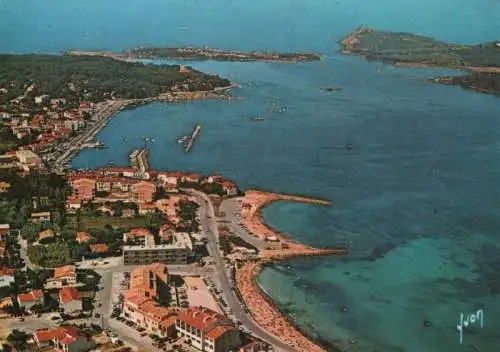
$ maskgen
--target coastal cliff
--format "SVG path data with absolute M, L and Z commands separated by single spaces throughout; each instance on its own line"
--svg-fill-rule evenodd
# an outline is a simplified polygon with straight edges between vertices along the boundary
M 381 31 L 364 27 L 359 27 L 340 42 L 343 46 L 343 53 L 358 55 L 370 60 L 386 62 L 396 66 L 407 67 L 440 67 L 458 69 L 474 74 L 458 77 L 446 77 L 433 79 L 436 83 L 460 85 L 464 87 L 490 93 L 500 93 L 498 82 L 500 73 L 500 42 L 492 42 L 475 45 L 461 45 L 444 43 L 431 38 L 410 33 Z

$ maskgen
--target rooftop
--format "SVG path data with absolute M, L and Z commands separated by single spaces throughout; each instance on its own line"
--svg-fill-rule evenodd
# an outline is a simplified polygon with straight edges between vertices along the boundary
M 67 266 L 58 267 L 54 268 L 54 272 L 53 279 L 56 279 L 68 276 L 75 276 L 76 274 L 76 267 L 73 265 L 65 265 Z
M 80 294 L 76 288 L 72 287 L 63 287 L 59 292 L 59 298 L 61 303 L 66 304 L 67 304 L 73 301 L 81 301 L 82 299 Z
M 41 290 L 33 290 L 33 291 L 26 293 L 19 294 L 17 297 L 18 301 L 22 303 L 23 302 L 32 302 L 36 301 L 44 296 L 43 291 Z

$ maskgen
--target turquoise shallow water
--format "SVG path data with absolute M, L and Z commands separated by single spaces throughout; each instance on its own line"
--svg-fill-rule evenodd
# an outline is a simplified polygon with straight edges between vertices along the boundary
M 360 24 L 391 30 L 412 31 L 444 40 L 466 43 L 500 39 L 500 4 L 496 0 L 461 1 L 383 0 L 379 1 L 315 0 L 240 1 L 148 0 L 142 2 L 109 0 L 68 1 L 44 0 L 3 0 L 0 4 L 0 52 L 60 52 L 71 48 L 120 50 L 139 45 L 203 45 L 233 49 L 310 50 L 326 54 L 322 62 L 298 65 L 258 63 L 192 63 L 196 68 L 222 75 L 243 86 L 234 93 L 243 99 L 236 102 L 199 102 L 175 105 L 157 104 L 121 113 L 98 136 L 110 149 L 83 152 L 72 162 L 75 167 L 105 166 L 110 160 L 125 166 L 129 150 L 142 145 L 141 136 L 154 136 L 156 141 L 151 147 L 151 163 L 154 168 L 223 173 L 243 186 L 321 196 L 335 200 L 331 208 L 277 202 L 263 212 L 268 222 L 298 240 L 318 246 L 348 245 L 352 253 L 346 258 L 299 259 L 267 268 L 258 279 L 268 292 L 303 327 L 327 340 L 356 341 L 349 351 L 413 352 L 470 351 L 493 352 L 500 351 L 499 201 L 499 124 L 500 98 L 427 83 L 424 79 L 447 71 L 396 69 L 338 54 L 336 42 Z M 484 307 L 486 327 L 465 333 L 462 346 L 456 326 L 460 312 L 468 312 Z M 174 140 L 200 121 L 206 126 L 192 153 L 185 155 Z M 289 108 L 282 115 L 267 112 L 272 102 Z M 341 86 L 344 90 L 328 94 L 318 89 L 325 85 Z M 266 119 L 261 123 L 252 123 L 247 118 L 259 114 Z M 345 151 L 346 141 L 353 144 L 352 151 Z M 430 328 L 423 325 L 424 319 L 431 322 Z M 341 313 L 342 304 L 350 311 Z

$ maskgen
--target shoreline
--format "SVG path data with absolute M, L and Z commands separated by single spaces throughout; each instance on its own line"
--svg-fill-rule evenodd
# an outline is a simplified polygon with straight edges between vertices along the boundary
M 316 53 L 296 53 L 262 52 L 242 52 L 238 51 L 203 48 L 185 47 L 181 48 L 159 47 L 143 48 L 139 47 L 126 50 L 122 53 L 116 53 L 109 51 L 100 51 L 70 50 L 65 52 L 64 55 L 75 56 L 94 56 L 105 57 L 120 61 L 128 62 L 139 60 L 173 60 L 196 61 L 246 62 L 292 63 L 301 63 L 319 61 L 323 60 L 321 55 Z M 141 53 L 141 51 L 146 51 L 149 50 L 149 53 Z
M 257 287 L 261 292 L 263 299 L 282 315 L 287 321 L 295 329 L 315 344 L 324 349 L 328 351 L 335 352 L 344 352 L 341 348 L 333 343 L 322 338 L 318 334 L 319 338 L 311 335 L 306 329 L 300 327 L 293 319 L 290 315 L 281 309 L 278 305 L 273 299 L 270 294 L 267 293 L 259 282 L 258 277 L 265 268 L 274 262 L 268 262 L 262 264 L 255 278 L 256 283 Z
M 223 93 L 233 88 L 239 87 L 236 83 L 226 87 L 219 87 L 209 91 L 182 92 L 166 93 L 153 97 L 138 99 L 129 99 L 111 100 L 95 103 L 104 109 L 109 106 L 111 108 L 104 114 L 102 118 L 95 122 L 91 129 L 80 134 L 74 137 L 70 144 L 77 144 L 71 146 L 68 150 L 63 153 L 53 162 L 48 164 L 52 167 L 57 168 L 68 163 L 83 150 L 86 149 L 85 143 L 82 143 L 82 140 L 86 140 L 90 138 L 94 138 L 106 127 L 110 120 L 120 112 L 137 108 L 141 106 L 159 102 L 170 103 L 180 103 L 201 100 L 238 100 L 240 99 Z
M 362 26 L 358 26 L 355 30 L 339 41 L 342 46 L 340 53 L 348 55 L 355 55 L 369 61 L 375 61 L 389 64 L 395 67 L 408 68 L 442 68 L 458 70 L 468 72 L 493 73 L 500 73 L 500 67 L 496 66 L 473 66 L 462 64 L 452 64 L 454 63 L 442 64 L 423 61 L 401 60 L 379 57 L 374 53 L 372 48 L 366 47 L 367 48 L 359 47 L 362 38 L 366 33 L 381 32 L 374 29 Z M 426 38 L 409 33 L 386 32 L 394 36 L 399 35 L 410 35 L 421 38 Z M 446 44 L 451 48 L 452 44 Z M 411 49 L 404 49 L 407 50 L 411 53 Z M 379 55 L 383 55 L 382 51 Z
M 261 251 L 257 260 L 244 262 L 242 267 L 236 269 L 236 286 L 243 301 L 253 318 L 260 326 L 271 334 L 277 336 L 286 343 L 298 351 L 309 352 L 341 351 L 338 347 L 317 339 L 299 327 L 288 314 L 280 310 L 277 304 L 262 288 L 258 282 L 258 276 L 264 267 L 275 262 L 297 257 L 337 255 L 344 255 L 348 253 L 347 248 L 334 248 L 320 249 L 300 243 L 287 237 L 281 232 L 266 224 L 261 214 L 264 207 L 278 201 L 293 201 L 321 205 L 331 205 L 332 201 L 310 197 L 273 193 L 252 189 L 245 192 L 242 203 L 242 222 L 250 232 L 262 240 L 272 236 L 277 238 L 282 245 L 280 249 L 267 249 Z

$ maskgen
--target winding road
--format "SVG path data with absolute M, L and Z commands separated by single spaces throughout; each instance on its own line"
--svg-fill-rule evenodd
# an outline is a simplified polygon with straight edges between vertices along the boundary
M 215 212 L 211 201 L 206 194 L 192 189 L 183 189 L 183 191 L 195 197 L 200 205 L 200 222 L 204 229 L 206 229 L 208 243 L 207 245 L 210 256 L 215 260 L 217 278 L 219 282 L 221 291 L 223 292 L 226 302 L 231 309 L 234 316 L 248 329 L 256 336 L 262 339 L 275 347 L 275 350 L 290 352 L 296 352 L 293 348 L 265 330 L 260 327 L 250 316 L 245 313 L 238 298 L 233 290 L 233 285 L 231 284 L 225 269 L 225 263 L 222 257 L 217 244 L 218 232 L 217 224 L 215 220 Z

